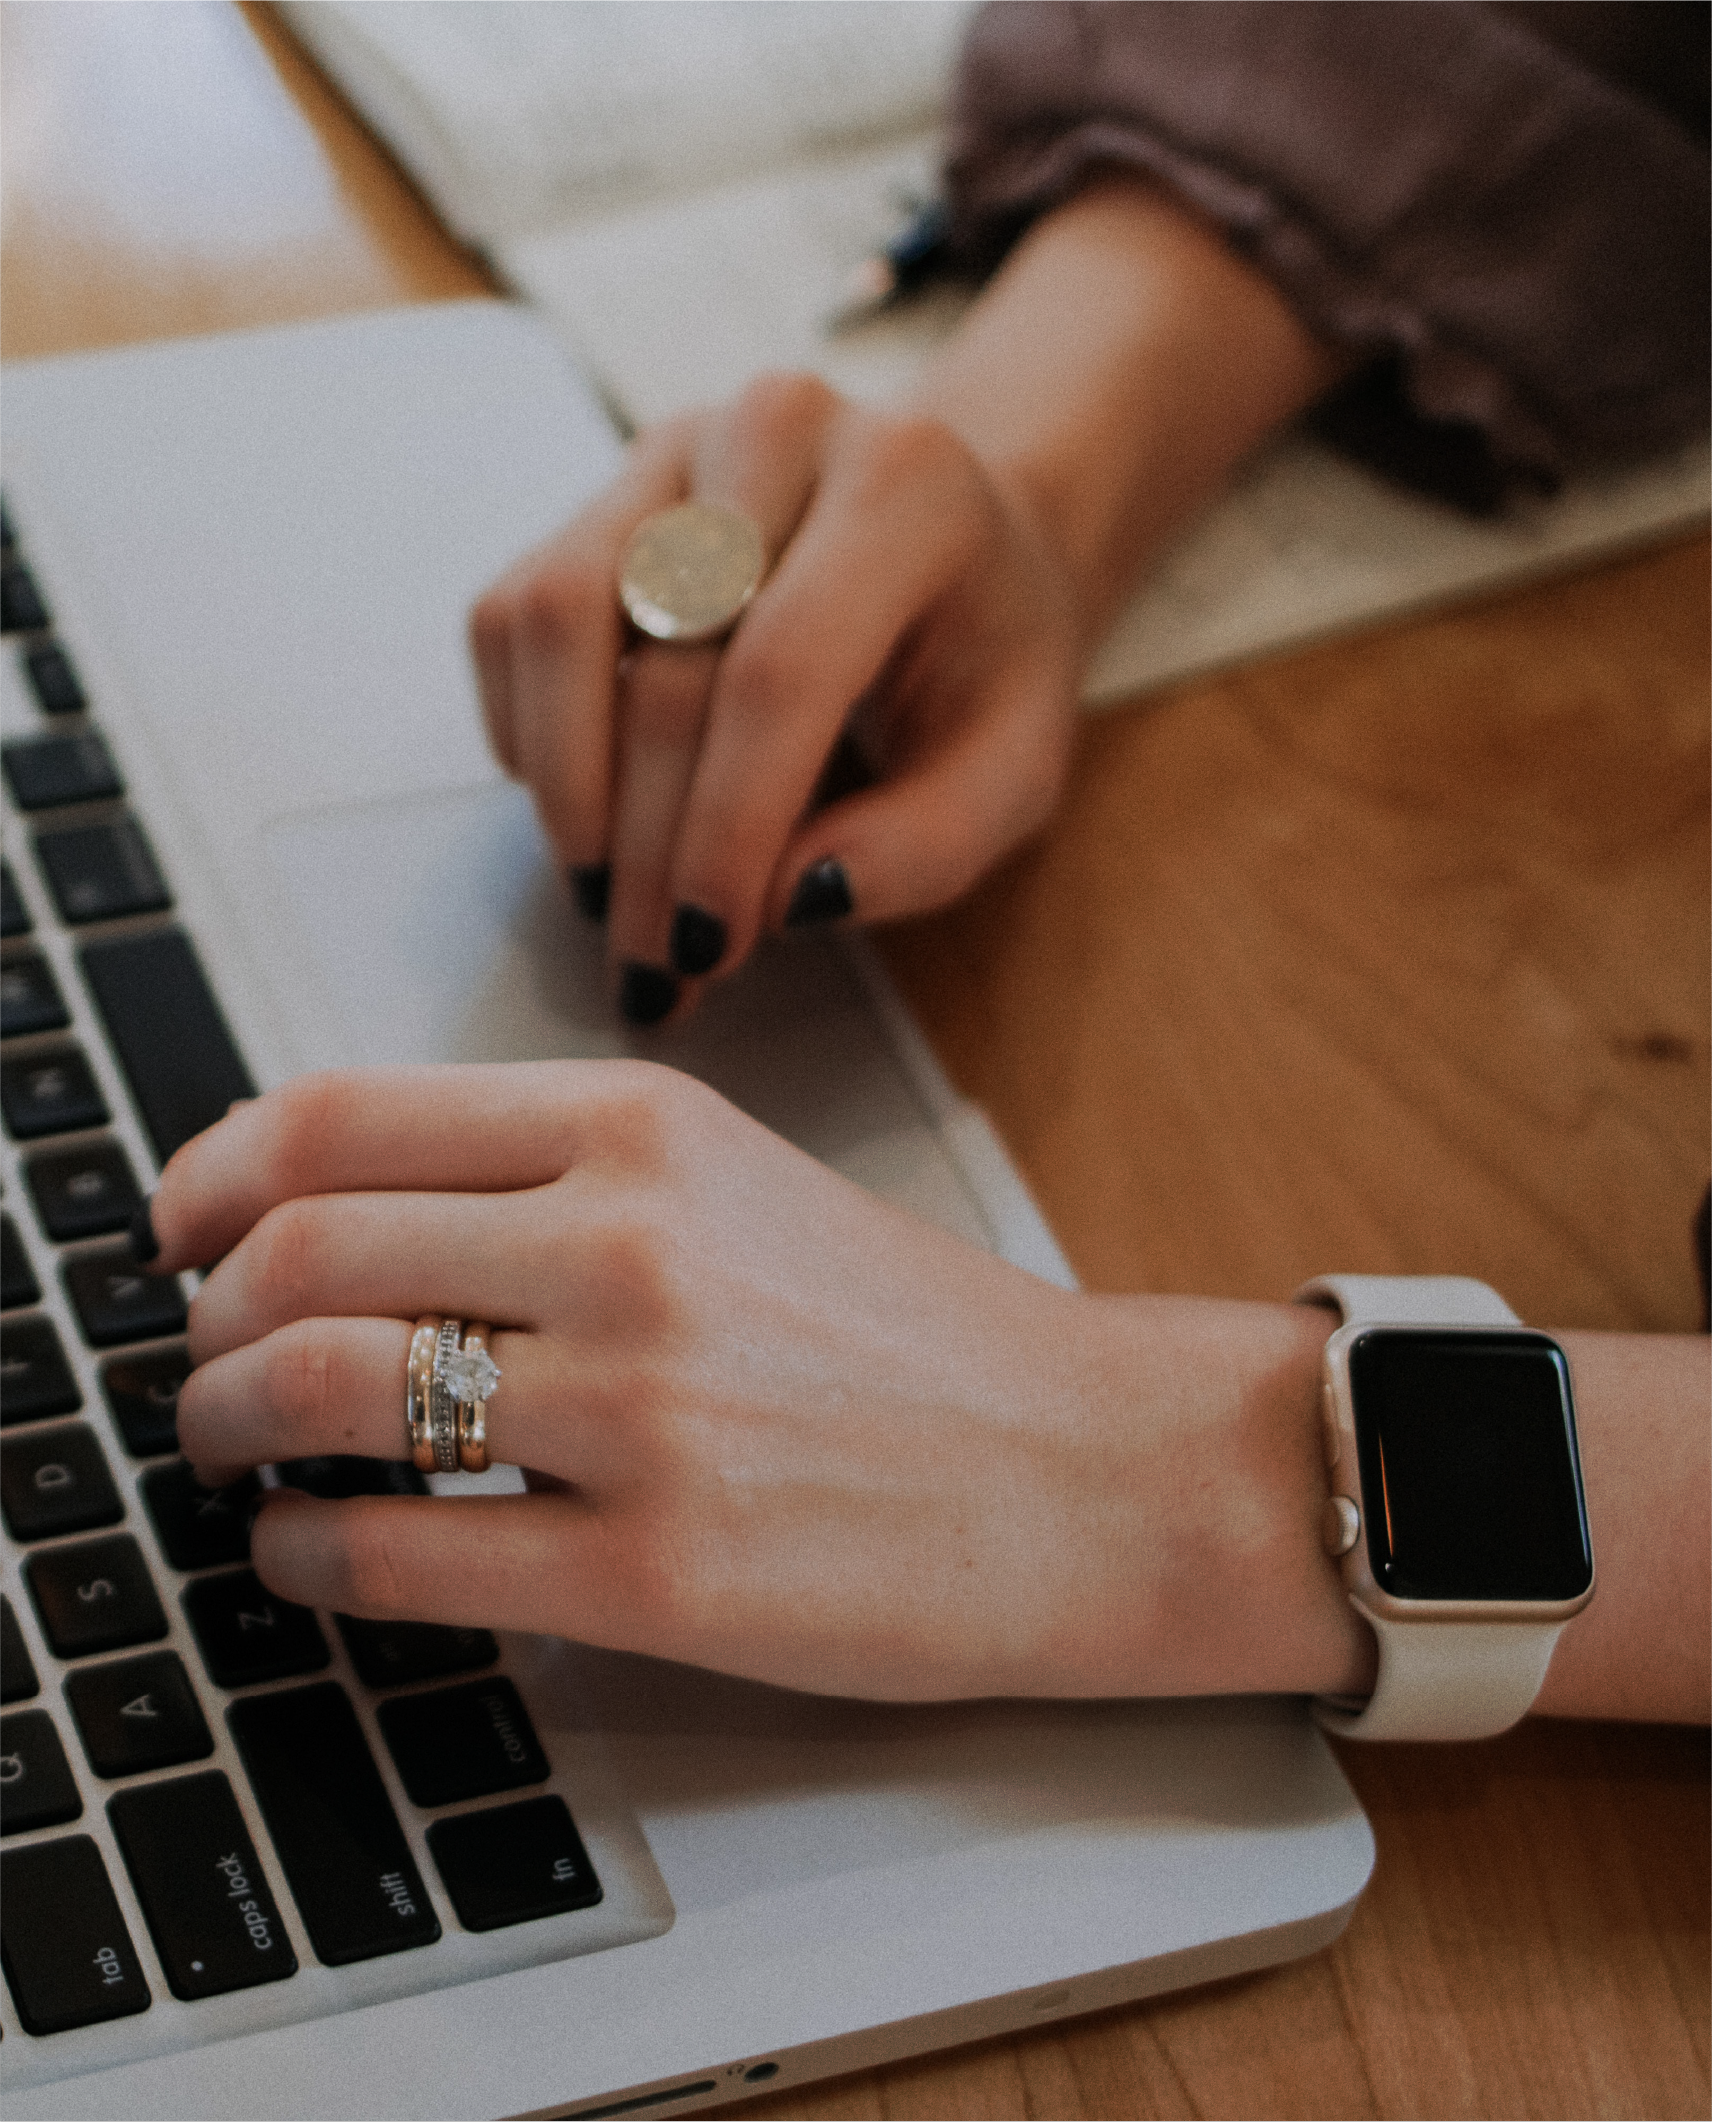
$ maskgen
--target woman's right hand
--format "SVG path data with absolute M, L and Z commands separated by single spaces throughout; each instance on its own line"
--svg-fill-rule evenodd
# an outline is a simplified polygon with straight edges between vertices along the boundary
M 1082 651 L 1071 585 L 1019 490 L 1007 489 L 945 424 L 863 410 L 807 375 L 761 378 L 729 405 L 675 419 L 640 438 L 616 483 L 490 590 L 475 607 L 470 630 L 490 741 L 505 770 L 529 786 L 545 831 L 588 912 L 605 912 L 621 1007 L 633 1022 L 657 1022 L 695 992 L 684 981 L 735 970 L 764 931 L 843 916 L 879 921 L 950 901 L 1046 820 L 1063 779 Z M 616 578 L 627 543 L 645 516 L 693 497 L 743 511 L 761 527 L 771 569 L 731 635 L 719 646 L 672 646 L 631 636 L 616 600 Z M 817 801 L 829 761 L 848 730 L 875 779 L 857 792 Z

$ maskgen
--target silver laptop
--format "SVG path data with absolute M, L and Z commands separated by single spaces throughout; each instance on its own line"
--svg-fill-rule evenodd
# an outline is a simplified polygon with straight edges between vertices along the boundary
M 171 1414 L 183 1366 L 183 1291 L 131 1273 L 121 1232 L 165 1153 L 239 1091 L 329 1063 L 648 1053 L 690 1070 L 859 1182 L 1046 1277 L 1070 1281 L 1060 1252 L 983 1118 L 958 1099 L 860 943 L 795 939 L 767 949 L 681 1032 L 635 1041 L 605 1003 L 598 940 L 578 922 L 527 807 L 486 756 L 462 636 L 473 595 L 608 479 L 619 444 L 554 342 L 514 307 L 469 303 L 9 367 L 5 380 L 5 1424 L 4 1986 L 0 2067 L 11 2116 L 668 2115 L 1268 1964 L 1321 1947 L 1339 1932 L 1373 1862 L 1369 1826 L 1301 1704 L 1288 1700 L 888 1707 L 807 1697 L 554 1641 L 370 1624 L 285 1606 L 249 1573 L 244 1496 L 202 1497 L 176 1457 Z M 326 1494 L 409 1485 L 405 1467 L 316 1459 L 288 1476 Z

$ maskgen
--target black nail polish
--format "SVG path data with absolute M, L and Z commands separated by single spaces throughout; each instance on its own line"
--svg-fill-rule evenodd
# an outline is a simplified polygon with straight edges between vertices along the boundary
M 572 866 L 569 872 L 569 879 L 577 906 L 584 917 L 594 923 L 603 923 L 607 917 L 610 896 L 611 870 L 607 863 Z
M 718 917 L 699 907 L 686 904 L 678 907 L 674 916 L 670 942 L 670 957 L 675 970 L 686 976 L 701 976 L 713 971 L 725 954 L 728 938 L 726 924 Z
M 619 991 L 619 1008 L 625 1019 L 633 1025 L 645 1027 L 657 1024 L 669 1014 L 678 999 L 679 982 L 668 970 L 631 960 L 622 969 Z
M 786 927 L 805 926 L 843 918 L 853 911 L 854 901 L 843 865 L 837 858 L 829 857 L 812 866 L 802 874 L 792 895 L 783 920 Z
M 145 1200 L 135 1213 L 129 1227 L 129 1240 L 134 1259 L 140 1264 L 148 1264 L 158 1257 L 160 1246 L 153 1230 L 149 1201 Z

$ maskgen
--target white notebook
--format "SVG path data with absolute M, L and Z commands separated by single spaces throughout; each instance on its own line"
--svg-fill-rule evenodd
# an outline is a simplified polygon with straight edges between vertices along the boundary
M 896 399 L 958 314 L 958 298 L 938 294 L 841 337 L 824 330 L 850 274 L 934 188 L 942 98 L 969 14 L 968 0 L 554 0 L 289 0 L 281 12 L 423 188 L 453 232 L 485 253 L 504 282 L 541 308 L 622 418 L 635 426 L 730 393 L 761 368 L 808 367 L 866 403 Z M 1108 705 L 1197 672 L 1549 572 L 1688 529 L 1707 514 L 1709 461 L 1704 443 L 1485 522 L 1395 489 L 1296 431 L 1269 445 L 1152 571 L 1116 624 L 1088 678 L 1087 704 Z

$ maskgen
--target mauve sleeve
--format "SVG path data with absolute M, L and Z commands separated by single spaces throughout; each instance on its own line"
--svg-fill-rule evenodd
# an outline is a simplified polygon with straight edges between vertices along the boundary
M 1685 124 L 1512 14 L 1459 0 L 1000 0 L 976 17 L 958 76 L 946 172 L 953 250 L 974 273 L 989 271 L 1018 233 L 1098 170 L 1124 169 L 1154 177 L 1204 214 L 1278 286 L 1315 332 L 1363 357 L 1359 375 L 1320 412 L 1331 437 L 1398 475 L 1488 508 L 1514 483 L 1549 487 L 1565 472 L 1687 441 L 1708 417 L 1708 157 Z

